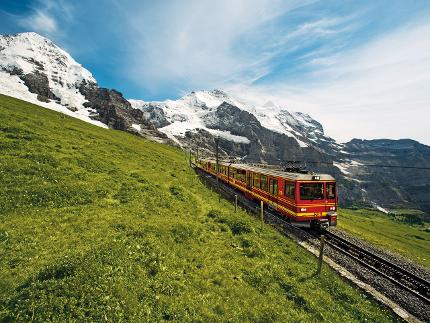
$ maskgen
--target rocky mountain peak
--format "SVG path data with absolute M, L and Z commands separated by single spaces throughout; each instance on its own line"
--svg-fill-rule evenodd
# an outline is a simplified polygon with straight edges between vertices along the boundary
M 90 72 L 84 68 L 71 57 L 68 53 L 57 46 L 49 40 L 33 32 L 12 35 L 0 36 L 0 78 L 7 78 L 11 76 L 13 80 L 26 86 L 30 92 L 36 94 L 37 100 L 47 103 L 54 102 L 73 111 L 81 110 L 85 110 L 84 104 L 86 101 L 85 97 L 78 91 L 78 87 L 84 82 L 89 83 L 96 83 L 96 81 Z M 3 88 L 3 92 L 16 93 L 18 89 L 15 88 L 23 86 L 9 81 L 4 80 L 1 84 Z
M 228 96 L 229 95 L 225 92 L 219 89 L 215 89 L 209 92 L 211 93 L 211 94 L 218 97 L 223 97 L 227 98 Z
M 60 48 L 48 39 L 34 32 L 29 32 L 12 35 L 0 36 L 0 65 L 2 69 L 11 69 L 14 67 L 22 71 L 23 74 L 32 73 L 38 71 L 47 74 L 48 78 L 55 83 L 66 83 L 73 84 L 82 82 L 84 80 L 88 82 L 96 82 L 92 74 L 78 63 L 65 51 Z
M 243 103 L 220 89 L 209 91 L 194 91 L 177 100 L 169 100 L 162 102 L 146 102 L 138 100 L 129 100 L 134 107 L 143 111 L 145 115 L 155 117 L 151 122 L 155 124 L 169 124 L 165 127 L 158 129 L 180 144 L 186 133 L 198 129 L 214 129 L 216 124 L 222 124 L 230 119 L 227 114 L 234 115 L 237 110 L 245 111 L 258 120 L 259 126 L 292 138 L 302 147 L 314 146 L 320 149 L 338 149 L 333 139 L 325 136 L 322 125 L 307 114 L 296 112 L 289 112 L 273 102 L 268 102 L 262 106 L 256 106 Z M 226 130 L 225 127 L 220 126 L 220 129 Z

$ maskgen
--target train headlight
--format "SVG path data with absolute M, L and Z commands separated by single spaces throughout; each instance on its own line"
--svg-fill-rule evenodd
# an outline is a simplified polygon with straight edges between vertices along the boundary
M 331 211 L 335 211 L 336 209 L 336 207 L 332 206 L 330 208 Z
M 305 208 L 301 208 L 300 211 L 302 212 L 306 212 L 308 210 Z

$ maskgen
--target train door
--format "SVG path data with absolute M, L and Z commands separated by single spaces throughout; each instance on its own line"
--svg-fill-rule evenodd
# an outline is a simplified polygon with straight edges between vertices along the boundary
M 246 179 L 247 189 L 251 191 L 252 189 L 252 173 L 251 171 L 247 171 L 246 174 Z
M 326 191 L 327 183 L 324 183 L 324 187 L 323 189 L 325 193 L 324 200 L 324 211 L 327 212 L 329 211 L 329 208 L 327 204 L 328 200 L 327 199 L 328 192 Z
M 276 210 L 277 209 L 278 201 L 278 179 L 276 178 L 272 178 L 272 176 L 269 180 L 269 193 L 270 193 L 269 197 L 270 201 L 271 201 L 269 205 L 274 209 Z

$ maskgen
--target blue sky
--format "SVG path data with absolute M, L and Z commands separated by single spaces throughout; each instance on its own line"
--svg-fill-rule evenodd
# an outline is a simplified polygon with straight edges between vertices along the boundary
M 41 0 L 31 1 L 1 0 L 0 5 L 0 34 L 35 31 L 51 39 L 92 72 L 101 86 L 118 89 L 128 98 L 155 100 L 173 99 L 194 90 L 222 88 L 250 103 L 259 104 L 271 100 L 291 110 L 307 112 L 324 124 L 328 134 L 344 142 L 354 137 L 377 138 L 415 138 L 430 145 L 430 133 L 424 120 L 430 116 L 430 1 L 420 0 L 361 1 L 237 0 L 218 0 L 148 1 L 126 0 L 87 1 Z

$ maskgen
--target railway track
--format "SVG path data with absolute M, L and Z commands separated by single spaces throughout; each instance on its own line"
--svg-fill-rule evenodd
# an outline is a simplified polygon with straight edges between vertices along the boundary
M 325 243 L 339 252 L 353 259 L 368 269 L 389 280 L 396 285 L 412 294 L 426 303 L 430 305 L 430 282 L 403 268 L 390 261 L 387 260 L 371 251 L 367 250 L 356 244 L 330 231 L 325 230 L 310 234 L 316 238 L 320 238 L 321 234 L 323 234 L 325 238 Z M 293 227 L 290 223 L 274 212 L 267 211 L 265 212 L 277 218 L 285 224 Z M 308 233 L 308 231 L 294 227 L 297 232 L 299 230 Z
M 380 275 L 419 298 L 430 305 L 430 282 L 403 268 L 387 260 L 376 254 L 357 245 L 330 231 L 325 231 L 324 234 L 326 243 L 338 251 L 347 255 L 365 267 Z
M 390 261 L 387 260 L 373 252 L 365 249 L 358 245 L 330 231 L 324 231 L 325 241 L 332 249 L 339 253 L 348 257 L 358 264 L 379 276 L 383 277 L 391 282 L 399 288 L 421 300 L 425 304 L 430 304 L 430 282 L 403 268 Z M 249 210 L 255 213 L 259 213 L 259 208 L 257 204 L 247 199 L 234 189 L 220 181 L 217 183 L 216 178 L 198 170 L 199 174 L 202 175 L 206 182 L 213 187 L 218 187 L 220 194 L 230 199 L 234 198 L 234 195 L 238 195 L 238 200 L 240 204 Z M 286 229 L 290 232 L 301 237 L 301 239 L 312 240 L 317 240 L 321 234 L 301 229 L 294 226 L 275 211 L 266 209 L 264 212 L 266 218 L 271 218 L 281 222 Z M 315 241 L 314 245 L 319 243 Z

